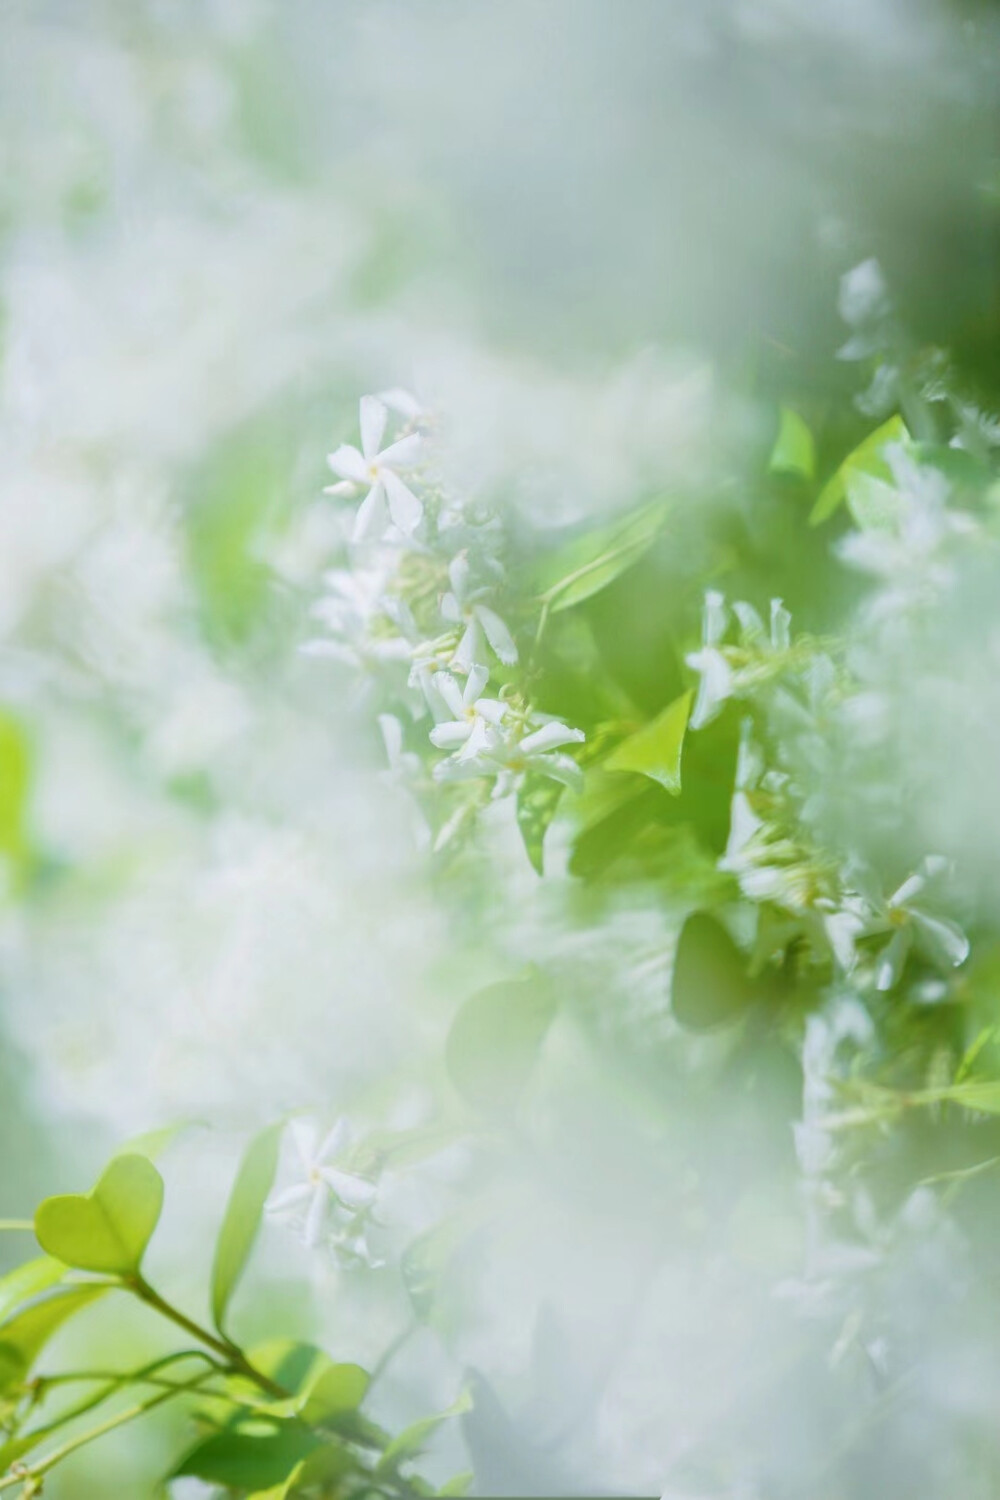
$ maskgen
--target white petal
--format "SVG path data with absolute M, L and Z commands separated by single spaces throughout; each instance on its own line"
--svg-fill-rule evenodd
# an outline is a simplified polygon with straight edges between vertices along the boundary
M 464 745 L 472 733 L 472 724 L 467 720 L 448 722 L 436 725 L 430 732 L 430 740 L 437 748 L 452 750 Z
M 324 487 L 322 493 L 339 498 L 353 499 L 357 492 L 357 482 L 344 479 L 330 486 Z
M 440 613 L 443 619 L 450 623 L 458 624 L 462 622 L 463 616 L 458 600 L 453 592 L 448 591 L 442 596 L 440 604 Z
M 480 696 L 489 679 L 489 673 L 487 668 L 480 664 L 471 666 L 462 697 L 464 707 L 470 707 Z
M 520 741 L 520 752 L 530 755 L 534 753 L 552 750 L 570 743 L 580 743 L 586 739 L 583 731 L 568 726 L 560 722 L 551 722 L 530 733 Z
M 775 598 L 771 600 L 770 610 L 771 644 L 774 650 L 787 651 L 790 647 L 790 630 L 791 616 L 780 599 Z
M 351 540 L 356 543 L 364 541 L 374 536 L 381 536 L 385 529 L 385 517 L 383 487 L 380 482 L 372 486 L 356 515 Z
M 477 716 L 472 722 L 471 730 L 463 747 L 458 753 L 458 759 L 464 762 L 480 756 L 486 751 L 495 747 L 499 742 L 499 738 L 492 726 L 485 720 Z
M 714 646 L 721 640 L 726 630 L 728 617 L 723 594 L 714 590 L 708 590 L 705 596 L 703 612 L 703 641 L 706 646 Z
M 422 440 L 419 434 L 411 434 L 391 444 L 378 455 L 380 466 L 394 469 L 405 468 L 411 465 L 419 458 L 422 446 Z
M 317 1160 L 324 1162 L 335 1157 L 347 1148 L 350 1142 L 351 1136 L 350 1126 L 346 1117 L 340 1116 L 322 1142 L 317 1153 Z
M 387 757 L 390 767 L 395 767 L 399 762 L 402 751 L 403 741 L 403 735 L 401 723 L 396 716 L 382 713 L 378 715 L 377 719 L 383 739 Z
M 290 1130 L 295 1147 L 304 1168 L 307 1173 L 311 1170 L 315 1162 L 319 1135 L 318 1129 L 314 1121 L 301 1118 L 293 1118 L 290 1122 Z
M 307 1213 L 304 1231 L 304 1239 L 307 1246 L 314 1249 L 320 1243 L 325 1220 L 329 1194 L 326 1184 L 320 1184 L 314 1189 Z
M 468 595 L 469 569 L 468 555 L 463 550 L 450 562 L 448 570 L 449 577 L 455 597 L 459 601 L 464 601 Z
M 412 420 L 422 415 L 423 408 L 415 396 L 404 388 L 394 387 L 378 393 L 378 397 L 385 405 L 399 414 Z
M 483 632 L 478 620 L 474 616 L 467 626 L 455 650 L 452 660 L 456 667 L 471 670 L 481 660 L 483 653 Z
M 381 475 L 387 495 L 390 514 L 394 523 L 404 535 L 410 536 L 419 524 L 423 515 L 423 504 L 392 470 L 382 468 Z
M 716 716 L 732 692 L 732 672 L 726 659 L 714 647 L 707 647 L 687 657 L 687 664 L 699 671 L 700 675 L 697 697 L 690 721 L 692 729 L 702 728 Z
M 361 452 L 353 445 L 342 445 L 327 457 L 327 462 L 330 468 L 344 479 L 363 484 L 370 479 L 369 468 Z
M 282 1213 L 297 1207 L 304 1203 L 312 1196 L 313 1188 L 308 1184 L 298 1184 L 279 1193 L 268 1199 L 266 1207 L 269 1212 Z
M 361 397 L 360 412 L 361 447 L 365 459 L 371 462 L 378 454 L 387 421 L 388 413 L 386 406 L 376 396 Z
M 925 942 L 935 953 L 941 959 L 956 967 L 963 963 L 968 956 L 970 949 L 969 939 L 958 925 L 944 918 L 933 917 L 918 909 L 911 908 L 910 913 L 912 920 L 916 923 Z
M 558 754 L 543 754 L 532 755 L 529 763 L 532 770 L 556 780 L 574 791 L 583 791 L 584 777 L 582 770 L 569 756 Z
M 449 673 L 439 672 L 434 674 L 432 681 L 434 688 L 456 720 L 461 720 L 466 705 L 461 687 L 456 679 Z
M 754 607 L 745 601 L 735 601 L 732 607 L 738 621 L 743 639 L 749 644 L 758 644 L 764 639 L 764 627 L 760 616 Z
M 475 713 L 492 725 L 500 725 L 508 712 L 508 704 L 495 699 L 481 698 L 476 700 L 474 707 Z
M 327 1167 L 320 1170 L 322 1177 L 342 1202 L 352 1208 L 365 1207 L 373 1201 L 376 1195 L 376 1185 L 355 1175 L 333 1168 Z
M 912 940 L 912 927 L 908 925 L 898 929 L 880 956 L 876 971 L 876 988 L 880 991 L 887 991 L 893 988 L 900 978 Z
M 495 612 L 483 605 L 476 605 L 475 612 L 481 623 L 487 638 L 497 657 L 504 665 L 512 665 L 517 662 L 518 654 L 516 645 L 506 624 Z

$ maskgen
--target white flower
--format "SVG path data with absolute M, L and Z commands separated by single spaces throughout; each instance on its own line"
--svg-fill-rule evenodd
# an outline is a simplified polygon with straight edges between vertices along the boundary
M 729 663 L 718 647 L 726 629 L 728 618 L 723 596 L 715 590 L 706 591 L 703 615 L 703 643 L 700 650 L 686 656 L 687 665 L 699 673 L 700 678 L 696 700 L 690 719 L 691 728 L 699 729 L 714 719 L 732 692 L 733 673 Z
M 506 665 L 513 665 L 518 658 L 516 645 L 506 624 L 494 611 L 482 602 L 488 591 L 482 588 L 469 589 L 470 570 L 467 553 L 461 552 L 449 565 L 450 590 L 441 600 L 441 614 L 449 623 L 464 624 L 465 630 L 453 657 L 455 665 L 468 669 L 484 656 L 484 639 L 490 646 L 499 660 Z
M 885 902 L 882 920 L 874 930 L 892 930 L 892 935 L 879 957 L 876 970 L 876 987 L 881 991 L 888 991 L 899 981 L 908 954 L 916 939 L 936 962 L 952 967 L 960 966 L 968 956 L 970 946 L 967 936 L 957 924 L 945 918 L 928 913 L 922 905 L 915 905 L 913 900 L 923 894 L 928 883 L 948 869 L 948 863 L 941 855 L 925 857 L 916 871 Z
M 330 468 L 351 485 L 370 485 L 369 491 L 356 516 L 352 537 L 355 542 L 384 535 L 386 528 L 386 505 L 392 522 L 405 536 L 411 536 L 422 518 L 423 508 L 421 502 L 400 478 L 396 470 L 410 466 L 417 458 L 421 445 L 420 435 L 414 432 L 379 451 L 389 412 L 384 402 L 373 396 L 364 396 L 360 403 L 361 449 L 343 444 L 327 459 Z M 334 485 L 329 492 L 340 494 L 345 493 L 343 485 Z
M 298 648 L 303 655 L 331 658 L 365 671 L 384 663 L 409 662 L 411 655 L 410 642 L 405 638 L 407 626 L 415 630 L 407 616 L 395 608 L 394 601 L 385 594 L 389 577 L 383 568 L 353 570 L 332 570 L 323 576 L 329 592 L 311 608 L 311 614 L 331 631 L 331 637 L 311 638 Z M 398 635 L 386 632 L 384 624 L 389 618 L 403 632 Z M 372 631 L 372 625 L 381 615 L 383 625 L 382 631 Z
M 495 699 L 484 698 L 480 696 L 488 680 L 488 670 L 481 666 L 474 666 L 470 671 L 463 690 L 452 674 L 441 672 L 434 674 L 433 687 L 453 716 L 452 720 L 439 723 L 431 730 L 430 738 L 435 747 L 455 751 L 455 759 L 460 762 L 467 761 L 502 743 L 499 727 L 507 711 L 507 705 Z
M 343 1153 L 351 1140 L 348 1122 L 342 1117 L 322 1140 L 318 1128 L 312 1121 L 294 1120 L 290 1122 L 291 1134 L 302 1165 L 303 1180 L 273 1196 L 268 1202 L 267 1209 L 272 1214 L 291 1217 L 300 1221 L 305 1242 L 311 1249 L 320 1244 L 331 1209 L 340 1208 L 352 1212 L 369 1207 L 374 1200 L 377 1189 L 371 1181 L 337 1167 L 332 1163 Z

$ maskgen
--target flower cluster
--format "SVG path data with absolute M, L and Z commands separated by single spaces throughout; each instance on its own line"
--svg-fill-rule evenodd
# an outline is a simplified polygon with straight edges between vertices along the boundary
M 502 609 L 504 600 L 523 617 L 525 608 L 511 596 L 504 565 L 505 533 L 501 517 L 452 497 L 435 474 L 432 427 L 415 398 L 402 390 L 362 397 L 360 408 L 360 447 L 341 445 L 327 459 L 338 479 L 326 493 L 361 502 L 351 523 L 348 542 L 350 565 L 325 574 L 326 591 L 312 611 L 325 632 L 302 647 L 307 654 L 331 658 L 352 668 L 380 698 L 379 720 L 394 777 L 419 792 L 471 782 L 471 798 L 427 815 L 436 828 L 435 849 L 444 848 L 482 802 L 516 794 L 530 774 L 578 791 L 583 777 L 569 748 L 584 742 L 584 732 L 535 709 L 516 636 Z M 411 726 L 423 724 L 418 753 L 408 747 Z M 391 411 L 401 420 L 398 433 L 385 445 Z

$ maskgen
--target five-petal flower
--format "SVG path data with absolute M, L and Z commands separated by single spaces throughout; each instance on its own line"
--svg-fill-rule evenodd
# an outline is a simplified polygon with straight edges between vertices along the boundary
M 352 485 L 369 485 L 368 492 L 357 513 L 352 538 L 356 542 L 382 536 L 386 529 L 386 508 L 393 524 L 406 536 L 411 536 L 422 519 L 423 509 L 420 501 L 399 476 L 397 470 L 411 466 L 420 454 L 421 438 L 417 432 L 401 438 L 380 451 L 388 416 L 387 406 L 375 396 L 364 396 L 360 403 L 361 448 L 342 444 L 327 459 L 330 468 Z M 333 493 L 343 493 L 341 485 L 331 487 Z
M 373 1182 L 334 1164 L 350 1143 L 350 1127 L 342 1117 L 323 1139 L 315 1122 L 293 1119 L 290 1123 L 291 1134 L 302 1166 L 302 1180 L 268 1199 L 267 1210 L 275 1215 L 288 1216 L 300 1222 L 305 1242 L 312 1249 L 321 1243 L 331 1209 L 340 1207 L 351 1212 L 370 1207 L 378 1190 Z

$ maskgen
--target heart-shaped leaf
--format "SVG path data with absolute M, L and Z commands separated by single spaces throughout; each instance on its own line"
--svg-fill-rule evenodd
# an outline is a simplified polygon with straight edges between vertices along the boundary
M 212 1313 L 215 1324 L 220 1330 L 231 1298 L 242 1275 L 256 1239 L 265 1202 L 272 1186 L 277 1166 L 281 1127 L 272 1125 L 256 1136 L 247 1149 L 236 1178 L 217 1241 L 212 1273 Z
M 75 1268 L 112 1275 L 132 1275 L 138 1271 L 142 1257 L 159 1219 L 163 1198 L 163 1180 L 148 1158 L 137 1155 L 122 1155 L 112 1160 L 89 1195 L 65 1195 L 44 1200 L 35 1214 L 35 1234 L 43 1249 L 60 1261 Z

